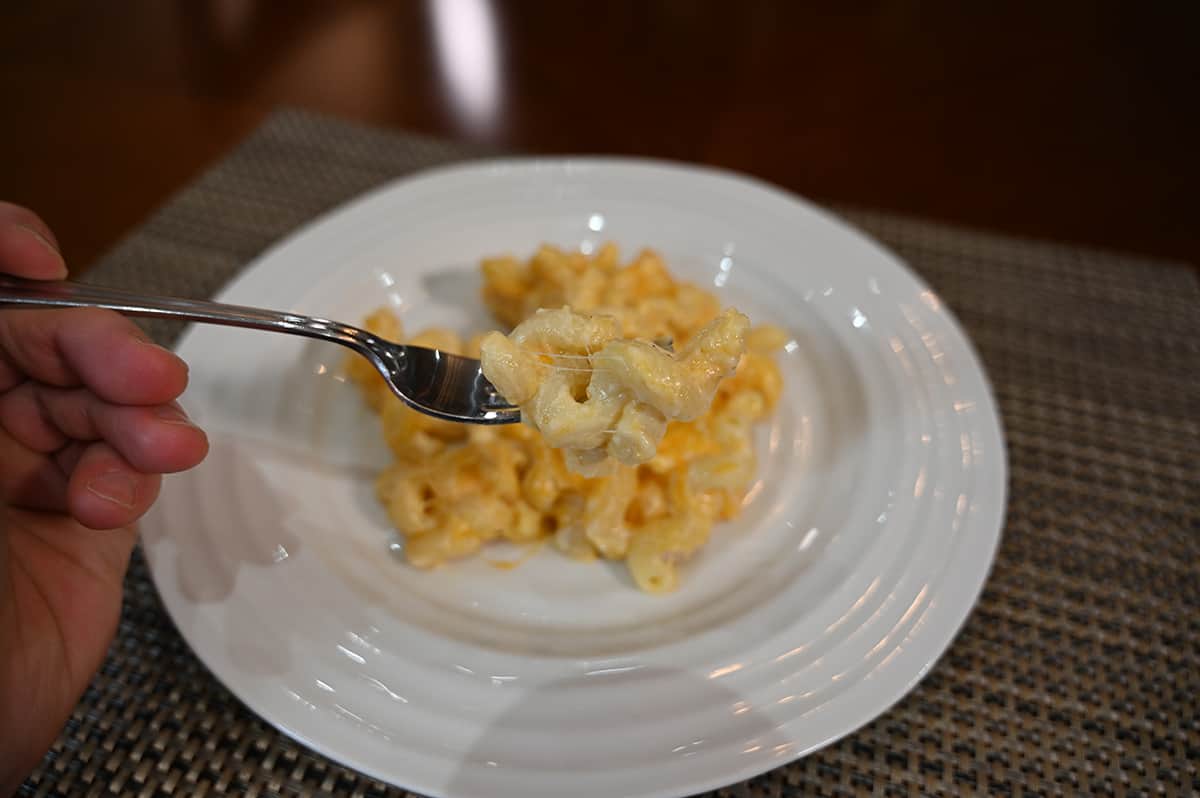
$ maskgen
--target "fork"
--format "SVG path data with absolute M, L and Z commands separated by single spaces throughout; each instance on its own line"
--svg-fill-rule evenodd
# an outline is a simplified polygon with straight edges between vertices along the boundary
M 451 421 L 489 425 L 519 422 L 520 410 L 503 399 L 482 374 L 479 360 L 427 348 L 393 343 L 360 328 L 330 320 L 286 312 L 181 298 L 149 296 L 122 290 L 66 281 L 36 281 L 4 276 L 0 278 L 0 306 L 18 306 L 30 308 L 83 307 L 107 308 L 129 316 L 162 318 L 223 325 L 294 334 L 340 344 L 367 358 L 383 377 L 390 389 L 410 407 L 432 416 Z

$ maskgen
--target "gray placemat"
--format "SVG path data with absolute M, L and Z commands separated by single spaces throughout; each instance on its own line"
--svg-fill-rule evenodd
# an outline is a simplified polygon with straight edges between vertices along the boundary
M 978 607 L 945 657 L 909 696 L 866 728 L 814 755 L 711 795 L 740 798 L 811 795 L 1104 794 L 1200 794 L 1200 287 L 1193 271 L 1176 264 L 965 231 L 889 215 L 841 209 L 844 215 L 894 249 L 948 301 L 976 343 L 993 382 L 1005 422 L 1011 462 L 1010 507 L 1000 554 Z M 408 795 L 339 766 L 295 743 L 249 712 L 201 666 L 165 614 L 139 554 L 135 556 L 126 584 L 125 614 L 108 658 L 44 762 L 22 787 L 20 795 Z M 476 154 L 448 143 L 368 129 L 300 112 L 279 112 L 225 160 L 173 199 L 88 274 L 93 281 L 195 297 L 210 296 L 263 248 L 343 200 L 397 176 Z M 161 341 L 171 341 L 178 330 L 162 324 L 151 329 Z

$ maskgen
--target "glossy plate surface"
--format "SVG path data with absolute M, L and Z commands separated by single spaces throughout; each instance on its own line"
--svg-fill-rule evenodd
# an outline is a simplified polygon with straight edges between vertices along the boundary
M 313 341 L 217 327 L 193 327 L 178 347 L 192 367 L 185 407 L 212 432 L 212 453 L 202 468 L 167 480 L 161 500 L 142 526 L 145 548 L 159 591 L 183 635 L 218 678 L 263 718 L 320 752 L 381 779 L 434 796 L 501 798 L 505 796 L 681 796 L 744 779 L 812 751 L 870 721 L 908 691 L 949 644 L 981 589 L 998 541 L 1005 501 L 1005 453 L 993 401 L 973 349 L 940 299 L 887 251 L 799 198 L 727 173 L 641 161 L 584 159 L 491 161 L 444 169 L 388 185 L 324 217 L 262 255 L 218 297 L 222 301 L 312 313 L 353 323 L 381 303 L 396 308 L 410 331 L 435 323 L 468 331 L 491 326 L 479 299 L 478 258 L 505 252 L 526 256 L 542 241 L 585 249 L 613 239 L 627 255 L 647 244 L 662 251 L 675 274 L 710 286 L 754 319 L 783 325 L 794 337 L 782 359 L 787 391 L 774 421 L 760 430 L 760 477 L 741 520 L 722 526 L 685 574 L 682 590 L 665 598 L 640 594 L 619 567 L 571 562 L 547 547 L 512 571 L 478 558 L 430 573 L 414 571 L 387 553 L 390 529 L 373 495 L 372 474 L 388 461 L 375 421 L 340 375 L 343 350 Z

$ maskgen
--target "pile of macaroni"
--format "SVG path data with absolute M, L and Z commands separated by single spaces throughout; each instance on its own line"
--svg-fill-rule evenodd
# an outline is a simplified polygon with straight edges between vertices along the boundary
M 444 422 L 414 411 L 395 398 L 369 363 L 359 357 L 348 361 L 347 374 L 361 387 L 365 400 L 381 417 L 384 436 L 397 461 L 377 478 L 377 492 L 393 524 L 406 536 L 405 556 L 413 566 L 427 568 L 478 552 L 489 541 L 532 543 L 548 540 L 570 557 L 622 559 L 639 588 L 657 594 L 678 587 L 678 567 L 705 544 L 715 523 L 737 517 L 756 472 L 752 427 L 773 412 L 783 387 L 774 355 L 788 339 L 781 329 L 766 325 L 748 329 L 745 317 L 731 310 L 721 315 L 717 298 L 699 287 L 674 280 L 657 254 L 646 250 L 621 266 L 616 248 L 608 244 L 592 255 L 543 247 L 527 262 L 502 257 L 483 261 L 484 298 L 498 321 L 517 327 L 509 338 L 495 334 L 464 339 L 449 330 L 428 329 L 404 342 L 480 358 L 486 338 L 494 366 L 515 383 L 497 387 L 513 401 L 532 400 L 546 381 L 566 373 L 565 388 L 577 409 L 586 399 L 587 385 L 598 376 L 594 355 L 612 346 L 605 368 L 616 364 L 626 402 L 646 405 L 632 413 L 624 443 L 614 448 L 568 424 L 556 428 L 552 411 L 534 423 L 489 427 Z M 363 322 L 371 332 L 398 342 L 405 340 L 400 320 L 383 308 Z M 534 352 L 579 354 L 589 361 L 581 372 L 567 372 L 556 358 Z M 589 448 L 638 465 L 616 465 L 593 477 L 600 456 Z M 673 358 L 644 341 L 670 339 L 679 355 Z M 579 443 L 571 462 L 552 443 Z M 600 428 L 615 438 L 622 416 Z M 686 391 L 664 390 L 673 380 L 693 387 Z M 661 431 L 652 410 L 664 418 Z

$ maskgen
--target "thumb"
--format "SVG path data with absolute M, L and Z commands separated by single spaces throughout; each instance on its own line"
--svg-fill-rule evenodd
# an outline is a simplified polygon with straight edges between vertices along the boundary
M 0 201 L 0 272 L 33 279 L 64 279 L 67 275 L 67 268 L 52 232 L 36 214 L 20 206 Z

